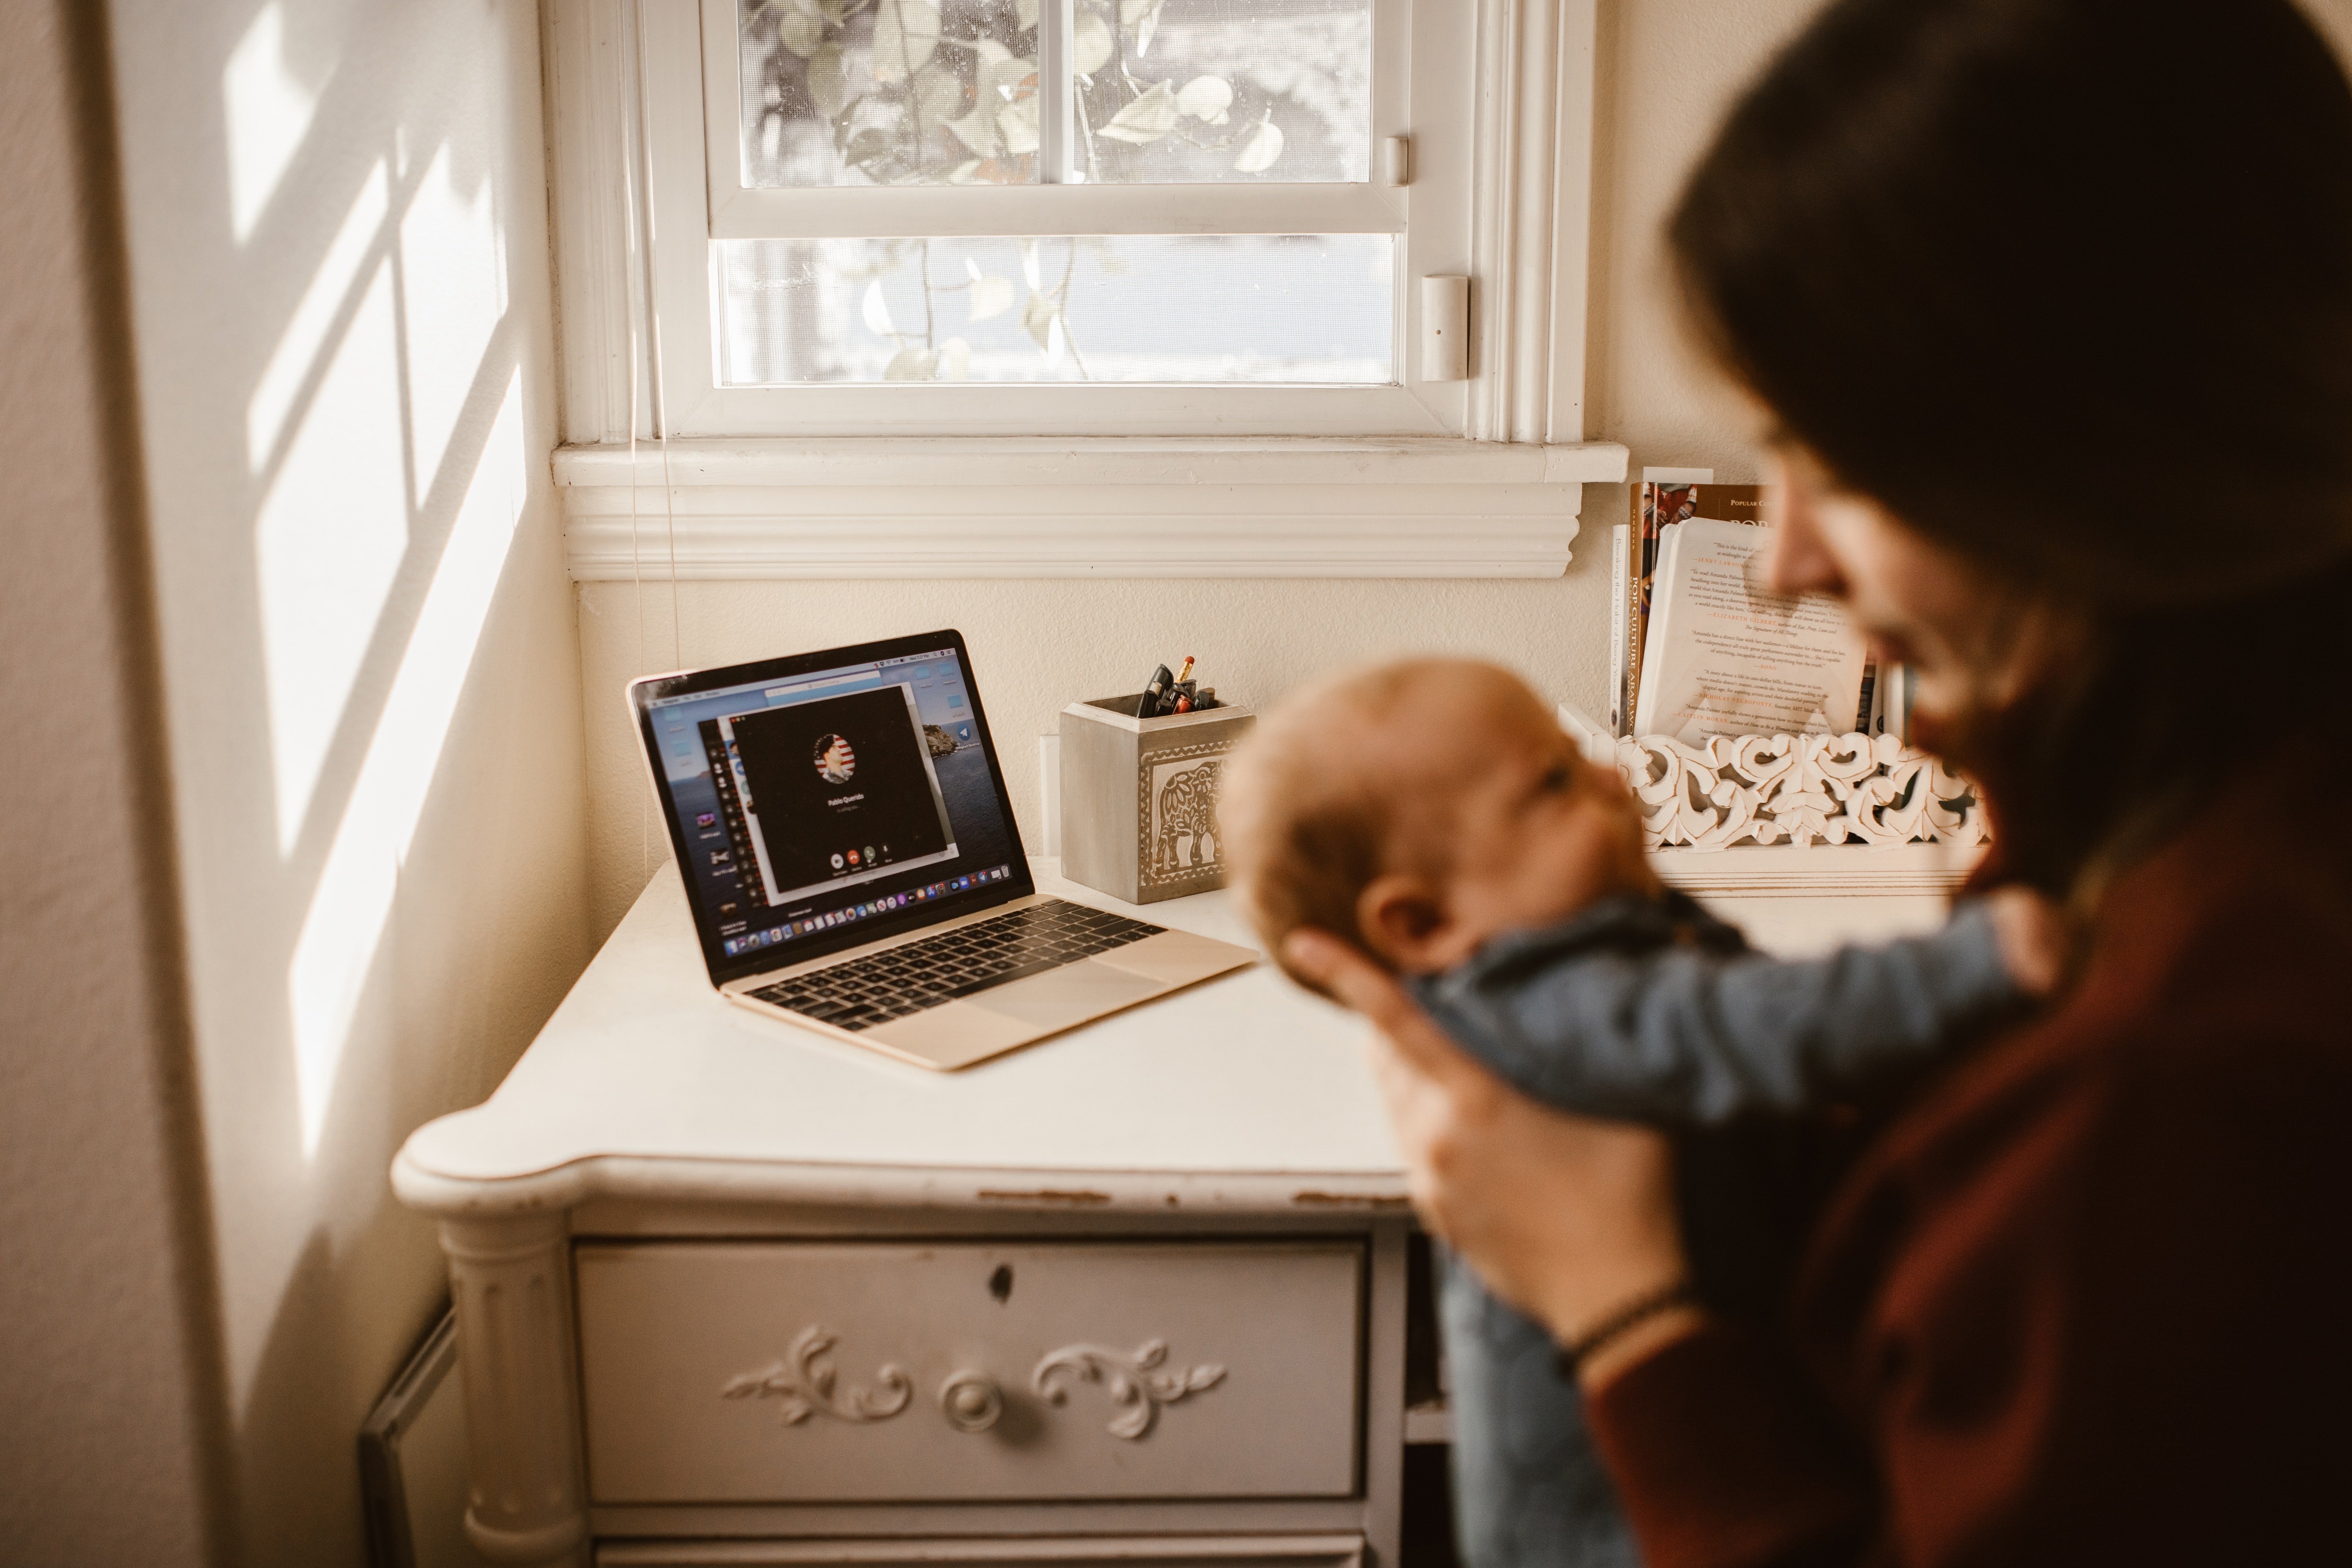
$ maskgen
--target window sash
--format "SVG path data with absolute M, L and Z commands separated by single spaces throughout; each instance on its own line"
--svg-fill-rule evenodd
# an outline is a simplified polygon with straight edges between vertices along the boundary
M 1459 436 L 1468 421 L 1470 383 L 1420 384 L 1408 333 L 1418 292 L 1408 282 L 1423 272 L 1468 269 L 1470 97 L 1466 91 L 1417 138 L 1411 190 L 1369 184 L 1149 184 L 753 188 L 741 185 L 731 0 L 640 0 L 654 171 L 651 186 L 667 429 L 674 437 L 855 437 L 887 429 L 964 436 L 1104 435 Z M 1387 232 L 1399 235 L 1391 333 L 1400 383 L 1381 385 L 1269 384 L 815 384 L 749 387 L 719 386 L 717 238 L 994 237 L 1029 234 Z M 1459 13 L 1426 1 L 1417 16 L 1407 0 L 1374 0 L 1373 174 L 1380 136 L 1402 133 L 1406 47 L 1466 82 L 1470 52 Z M 1026 228 L 986 218 L 986 204 L 1010 198 L 1040 205 L 1017 209 L 1057 221 Z M 857 220 L 774 218 L 803 206 L 833 216 L 862 205 Z M 1345 220 L 1322 228 L 1301 222 L 1309 210 Z M 1170 215 L 1192 215 L 1194 227 L 1176 226 Z
M 1119 235 L 1254 235 L 1402 233 L 1406 229 L 1405 192 L 1343 183 L 1228 187 L 1213 184 L 827 187 L 799 189 L 736 187 L 723 198 L 714 190 L 709 226 L 709 238 L 858 238 Z
M 1454 436 L 1461 433 L 1466 383 L 1423 389 L 1402 385 L 1345 386 L 1255 384 L 904 384 L 827 383 L 748 387 L 716 387 L 707 350 L 698 368 L 673 345 L 668 364 L 672 433 L 680 437 L 856 437 L 893 429 L 928 436 L 1034 437 L 1045 431 L 1068 437 L 1159 435 L 1191 437 L 1244 431 L 1276 438 L 1308 437 Z M 681 374 L 698 369 L 701 380 L 689 385 Z

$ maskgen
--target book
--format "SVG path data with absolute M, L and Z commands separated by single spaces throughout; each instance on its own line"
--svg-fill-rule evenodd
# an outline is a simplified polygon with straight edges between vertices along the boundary
M 1912 703 L 1915 696 L 1915 676 L 1906 665 L 1894 664 L 1886 668 L 1878 702 L 1878 732 L 1892 734 L 1907 743 Z
M 1664 648 L 1670 626 L 1670 603 L 1662 599 L 1646 607 L 1651 613 L 1644 614 L 1643 660 L 1636 693 L 1633 734 L 1639 735 L 1655 733 L 1654 721 L 1663 659 L 1654 656 Z M 1664 573 L 1671 582 L 1677 552 L 1675 548 L 1682 526 L 1677 521 L 1662 525 L 1656 542 L 1655 573 Z
M 1629 524 L 1616 524 L 1612 531 L 1610 680 L 1606 722 L 1612 737 L 1626 735 L 1630 716 L 1627 694 L 1628 629 L 1631 529 Z
M 1650 468 L 1642 469 L 1642 482 L 1633 489 L 1630 529 L 1628 606 L 1623 632 L 1618 639 L 1624 665 L 1621 701 L 1630 733 L 1638 732 L 1630 723 L 1637 710 L 1643 651 L 1648 639 L 1661 542 L 1665 530 L 1696 516 L 1759 525 L 1767 522 L 1764 488 L 1758 485 L 1716 485 L 1711 468 Z
M 1662 527 L 1650 626 L 1647 630 L 1635 710 L 1635 734 L 1664 734 L 1696 745 L 1710 736 L 1852 731 L 1856 726 L 1865 651 L 1863 641 L 1840 605 L 1821 596 L 1772 594 L 1749 581 L 1748 565 L 1768 546 L 1769 537 L 1751 523 L 1694 516 Z

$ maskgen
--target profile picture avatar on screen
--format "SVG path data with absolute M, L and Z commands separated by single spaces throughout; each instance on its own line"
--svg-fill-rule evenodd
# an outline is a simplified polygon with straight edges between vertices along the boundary
M 849 783 L 856 772 L 856 752 L 847 739 L 835 733 L 826 733 L 816 740 L 814 751 L 814 764 L 820 776 L 828 784 L 838 784 Z

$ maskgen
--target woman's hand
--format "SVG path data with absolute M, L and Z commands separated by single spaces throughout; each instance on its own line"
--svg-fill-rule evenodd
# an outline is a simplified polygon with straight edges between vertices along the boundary
M 1653 1130 L 1555 1111 L 1517 1092 L 1444 1037 L 1391 976 L 1353 949 L 1319 931 L 1300 931 L 1285 942 L 1286 959 L 1375 1026 L 1374 1064 L 1408 1167 L 1413 1203 L 1426 1224 L 1470 1263 L 1488 1288 L 1547 1326 L 1562 1342 L 1574 1340 L 1622 1306 L 1685 1278 L 1687 1271 L 1673 1201 L 1671 1146 Z M 1582 1369 L 1588 1386 L 1696 1323 L 1686 1310 L 1654 1320 Z
M 2030 996 L 2046 997 L 2055 991 L 2068 968 L 2073 934 L 2060 907 L 2022 886 L 2006 886 L 1986 895 L 1985 903 L 2005 969 L 2022 993 Z

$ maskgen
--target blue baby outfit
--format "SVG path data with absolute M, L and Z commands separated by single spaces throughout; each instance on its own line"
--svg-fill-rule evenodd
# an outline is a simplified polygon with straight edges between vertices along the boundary
M 1918 1076 L 2020 1002 L 1982 905 L 1964 902 L 1937 934 L 1790 963 L 1753 952 L 1740 934 L 1684 894 L 1607 898 L 1556 926 L 1498 937 L 1457 968 L 1406 984 L 1445 1033 L 1525 1094 L 1559 1108 L 1657 1126 L 1678 1135 L 1677 1195 L 1695 1284 L 1711 1308 L 1763 1316 L 1779 1299 L 1811 1211 L 1790 1194 L 1821 1188 L 1808 1121 L 1827 1107 L 1889 1092 Z M 1460 1261 L 1444 1257 L 1440 1310 L 1450 1376 L 1457 1533 L 1469 1568 L 1634 1568 L 1641 1559 L 1585 1426 L 1577 1387 L 1559 1373 L 1549 1334 L 1489 1293 Z

